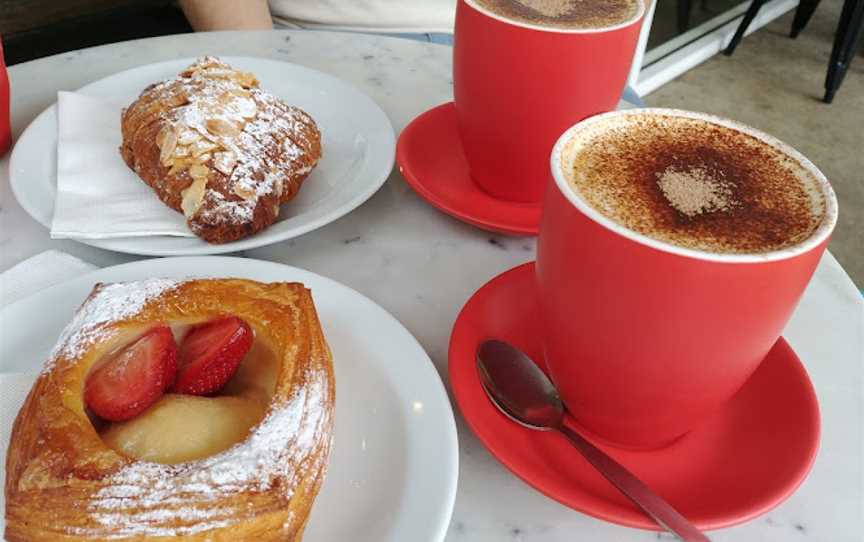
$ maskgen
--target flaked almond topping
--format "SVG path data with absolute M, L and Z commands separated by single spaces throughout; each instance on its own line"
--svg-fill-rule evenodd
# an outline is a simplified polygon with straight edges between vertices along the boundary
M 225 66 L 213 57 L 205 57 L 201 59 L 179 74 L 182 77 L 198 76 L 217 66 Z
M 277 197 L 281 197 L 283 193 L 284 187 L 284 180 L 281 176 L 277 178 L 276 178 L 274 182 L 274 189 L 277 196 Z
M 212 151 L 218 149 L 218 145 L 210 141 L 203 139 L 201 139 L 192 144 L 191 149 L 192 156 L 198 157 L 204 154 Z
M 177 158 L 181 158 L 189 156 L 191 152 L 189 146 L 182 146 L 178 145 L 173 153 L 173 157 Z
M 173 128 L 168 124 L 162 126 L 162 127 L 157 134 L 155 138 L 155 141 L 158 147 L 161 148 L 168 134 L 172 132 Z
M 169 107 L 176 107 L 188 104 L 189 100 L 188 96 L 182 91 L 170 95 L 164 103 Z
M 206 65 L 201 65 L 196 72 L 196 75 L 203 75 L 211 78 L 228 79 L 232 79 L 233 70 L 223 67 L 210 67 L 213 66 L 218 66 L 218 64 L 210 64 Z
M 168 172 L 168 175 L 178 175 L 187 168 L 188 164 L 184 161 L 179 161 L 172 164 Z
M 165 166 L 171 165 L 171 159 L 177 144 L 177 134 L 171 129 L 164 137 L 162 144 L 160 147 L 160 162 Z
M 192 178 L 196 180 L 201 179 L 206 179 L 209 174 L 210 170 L 205 166 L 201 164 L 193 164 L 189 169 L 189 174 Z
M 233 190 L 236 195 L 246 200 L 251 200 L 255 198 L 256 194 L 255 190 L 247 186 L 235 184 Z
M 221 136 L 234 137 L 240 133 L 240 129 L 235 125 L 223 119 L 215 118 L 206 120 L 206 127 L 209 132 L 215 135 Z
M 231 175 L 236 164 L 236 157 L 232 152 L 228 151 L 214 153 L 213 159 L 213 165 L 217 170 L 226 175 Z
M 273 206 L 273 210 L 274 216 L 278 216 L 280 211 L 280 207 L 278 204 Z
M 233 75 L 232 79 L 240 85 L 245 88 L 253 88 L 258 86 L 258 82 L 256 78 L 253 73 L 247 72 L 233 72 L 232 75 Z
M 185 217 L 190 218 L 195 215 L 202 204 L 207 182 L 206 177 L 195 179 L 188 187 L 181 192 L 182 197 L 181 206 Z
M 201 139 L 201 135 L 197 131 L 189 129 L 190 130 L 185 130 L 179 135 L 178 139 L 178 143 L 182 145 L 189 145 Z

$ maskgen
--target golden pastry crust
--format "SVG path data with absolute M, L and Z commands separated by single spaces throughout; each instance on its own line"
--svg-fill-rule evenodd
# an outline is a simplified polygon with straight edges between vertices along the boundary
M 120 152 L 124 160 L 167 206 L 184 214 L 192 232 L 210 243 L 222 243 L 236 240 L 264 229 L 276 220 L 280 205 L 292 199 L 321 156 L 321 135 L 314 120 L 301 109 L 289 106 L 260 88 L 253 74 L 236 70 L 215 58 L 205 56 L 173 79 L 149 86 L 123 113 L 121 120 L 122 141 Z
M 335 390 L 330 353 L 321 330 L 309 291 L 299 283 L 262 283 L 237 279 L 192 280 L 183 282 L 156 280 L 96 286 L 65 332 L 15 420 L 6 461 L 6 539 L 13 542 L 118 540 L 123 541 L 162 540 L 199 541 L 299 541 L 327 467 L 332 435 Z M 144 462 L 121 456 L 103 442 L 85 412 L 81 391 L 89 369 L 100 357 L 142 333 L 148 326 L 161 322 L 185 324 L 204 321 L 228 312 L 240 316 L 254 329 L 257 339 L 265 342 L 281 362 L 274 394 L 263 420 L 252 428 L 247 439 L 224 451 L 204 459 L 173 465 Z

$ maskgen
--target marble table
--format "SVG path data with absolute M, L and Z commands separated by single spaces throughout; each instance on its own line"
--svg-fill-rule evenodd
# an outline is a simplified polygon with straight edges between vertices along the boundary
M 291 264 L 337 279 L 370 297 L 400 319 L 427 350 L 446 383 L 448 335 L 459 310 L 473 292 L 497 273 L 534 258 L 535 239 L 494 236 L 443 215 L 419 199 L 395 171 L 382 189 L 365 205 L 338 221 L 298 239 L 246 252 L 241 255 Z M 38 113 L 55 101 L 57 90 L 72 90 L 94 80 L 137 65 L 202 54 L 258 56 L 297 63 L 341 77 L 360 88 L 380 104 L 398 132 L 418 113 L 452 98 L 451 55 L 448 47 L 392 38 L 334 33 L 278 31 L 184 35 L 128 42 L 67 53 L 11 67 L 13 132 L 18 135 Z M 826 254 L 785 335 L 807 366 L 821 402 L 823 425 L 821 449 L 813 471 L 793 497 L 771 512 L 743 525 L 711 533 L 712 541 L 810 540 L 824 542 L 861 541 L 864 534 L 864 449 L 862 392 L 864 369 L 864 302 L 849 278 L 831 254 Z M 495 460 L 466 427 L 457 410 L 460 445 L 460 484 L 447 542 L 561 542 L 579 540 L 607 542 L 673 539 L 668 535 L 630 529 L 598 521 L 553 502 L 520 481 Z M 63 250 L 102 267 L 130 261 L 136 257 L 107 252 L 70 241 L 51 241 L 47 230 L 30 218 L 15 201 L 8 186 L 8 157 L 0 161 L 0 271 L 48 248 Z

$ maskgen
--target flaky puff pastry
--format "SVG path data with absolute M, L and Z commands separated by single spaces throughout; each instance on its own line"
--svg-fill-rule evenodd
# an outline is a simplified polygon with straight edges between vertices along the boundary
M 334 382 L 331 359 L 309 291 L 299 283 L 264 283 L 235 279 L 175 281 L 156 279 L 138 282 L 97 285 L 62 335 L 42 374 L 38 378 L 15 420 L 6 462 L 6 538 L 13 542 L 119 540 L 239 541 L 299 541 L 327 467 L 332 437 L 334 401 Z M 105 444 L 88 416 L 82 399 L 84 382 L 91 366 L 107 353 L 129 343 L 155 323 L 166 323 L 174 327 L 206 321 L 229 312 L 244 319 L 280 362 L 273 392 L 261 421 L 252 427 L 244 440 L 213 456 L 174 465 L 140 461 L 119 454 Z

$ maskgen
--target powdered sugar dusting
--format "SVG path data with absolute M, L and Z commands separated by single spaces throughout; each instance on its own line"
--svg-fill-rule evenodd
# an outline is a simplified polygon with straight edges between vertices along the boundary
M 49 370 L 56 359 L 61 356 L 74 359 L 84 354 L 89 347 L 97 342 L 107 340 L 116 332 L 105 326 L 106 324 L 118 322 L 135 315 L 150 301 L 178 285 L 177 281 L 166 279 L 150 279 L 135 282 L 103 284 L 89 297 L 79 309 L 72 320 L 62 332 L 46 366 L 45 371 Z
M 311 457 L 310 452 L 320 443 L 328 422 L 323 410 L 328 392 L 326 380 L 319 372 L 305 374 L 306 385 L 296 387 L 289 398 L 271 410 L 244 441 L 223 452 L 201 460 L 175 465 L 166 465 L 140 461 L 131 464 L 103 481 L 106 486 L 95 495 L 89 506 L 95 520 L 103 526 L 109 526 L 116 537 L 183 535 L 223 527 L 243 518 L 243 511 L 214 505 L 222 498 L 238 492 L 266 492 L 279 491 L 282 499 L 287 500 L 293 495 L 293 487 L 308 474 L 323 467 L 319 463 L 326 460 L 326 453 Z M 190 495 L 195 495 L 195 505 L 184 505 Z

